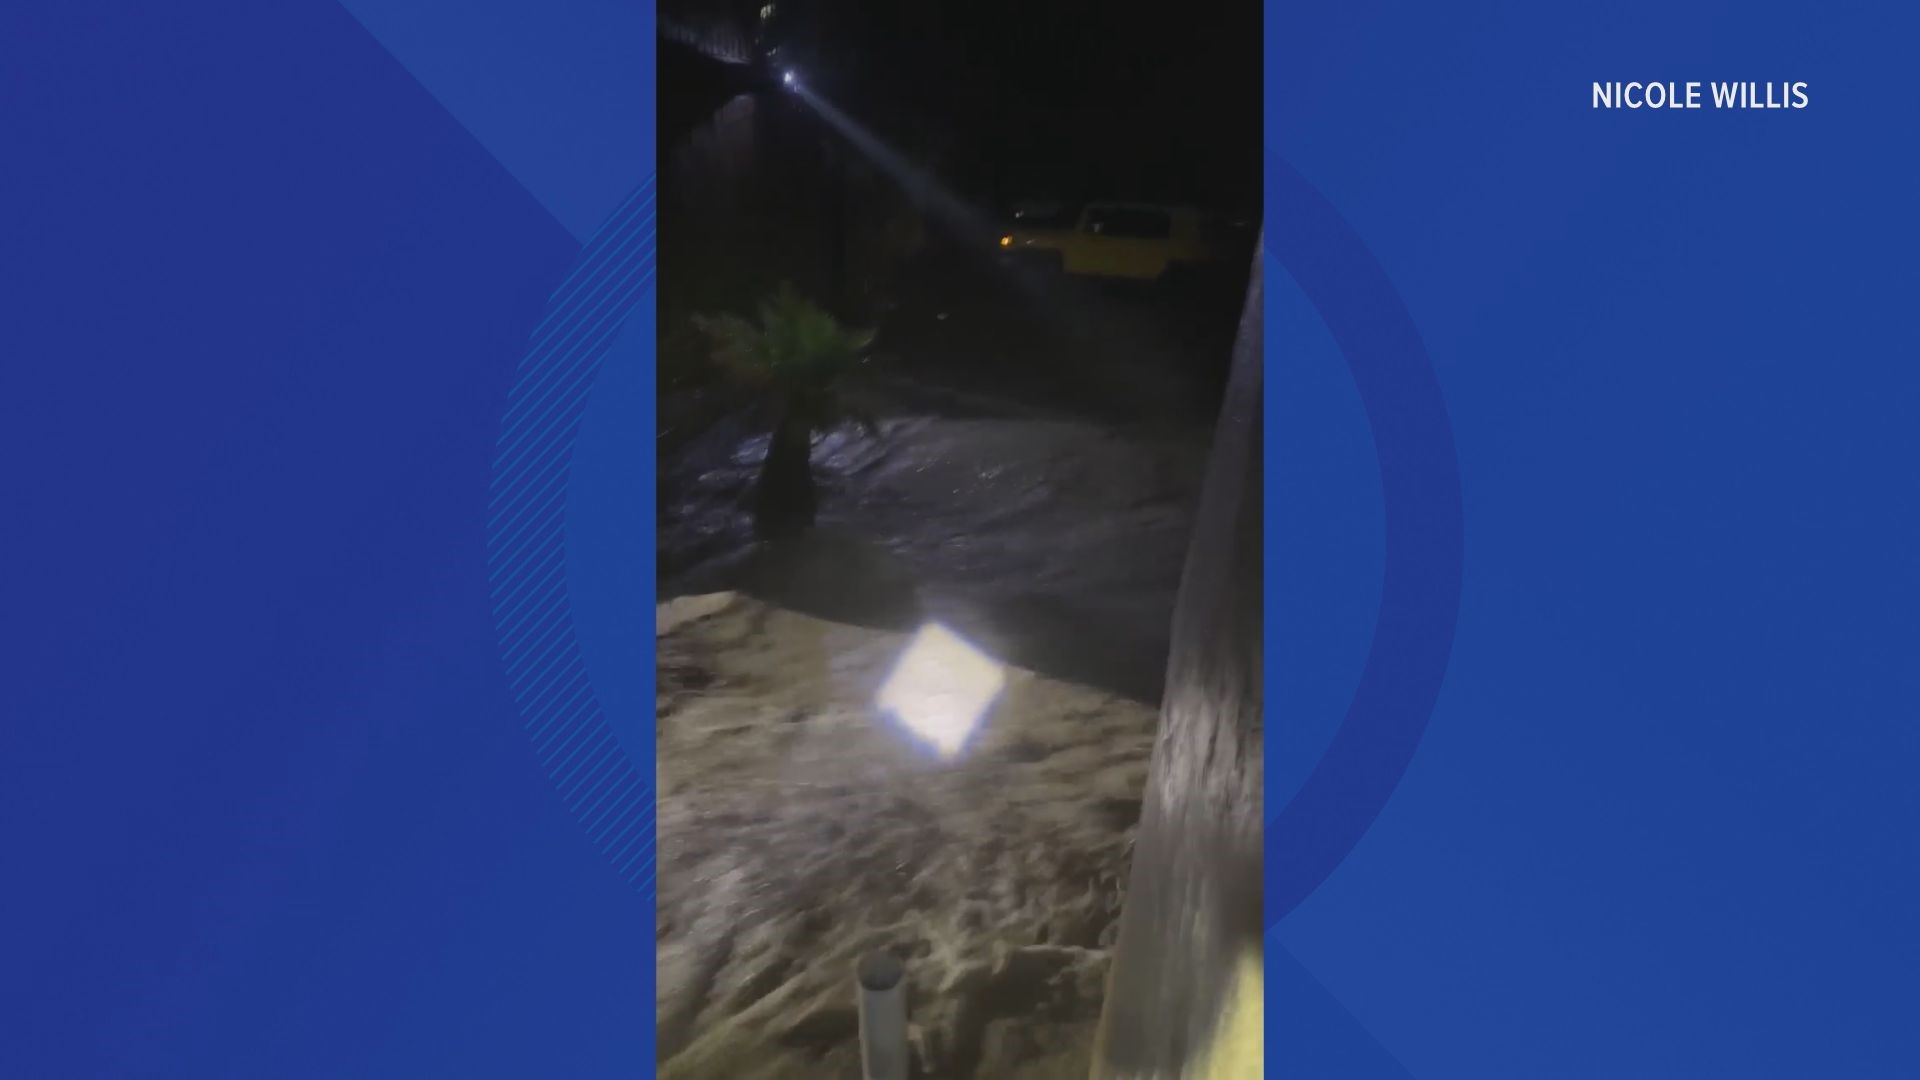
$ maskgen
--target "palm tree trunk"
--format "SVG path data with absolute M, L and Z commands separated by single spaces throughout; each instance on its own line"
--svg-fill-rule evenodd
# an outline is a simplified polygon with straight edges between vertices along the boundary
M 1255 260 L 1230 378 L 1175 611 L 1160 737 L 1154 752 L 1096 1051 L 1094 1080 L 1252 1080 L 1262 1075 L 1262 788 L 1263 778 L 1261 273 Z
M 811 424 L 799 420 L 789 409 L 776 424 L 755 486 L 753 508 L 756 534 L 764 538 L 775 538 L 803 531 L 814 523 L 817 503 L 814 480 L 811 470 Z

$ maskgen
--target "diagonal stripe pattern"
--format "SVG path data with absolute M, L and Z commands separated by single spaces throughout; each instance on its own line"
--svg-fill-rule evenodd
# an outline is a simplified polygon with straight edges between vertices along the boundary
M 489 585 L 503 661 L 533 747 L 569 809 L 622 878 L 650 897 L 655 883 L 653 782 L 634 767 L 604 716 L 589 681 L 573 625 L 565 575 L 565 511 L 568 473 L 575 437 L 594 379 L 634 305 L 653 281 L 656 252 L 654 177 L 647 177 L 605 221 L 552 296 L 516 374 L 497 443 L 488 515 Z

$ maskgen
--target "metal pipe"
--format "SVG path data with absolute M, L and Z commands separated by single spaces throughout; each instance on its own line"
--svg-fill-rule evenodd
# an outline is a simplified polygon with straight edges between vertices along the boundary
M 865 955 L 857 966 L 856 981 L 863 1080 L 909 1080 L 904 967 L 901 961 L 886 951 L 876 951 Z

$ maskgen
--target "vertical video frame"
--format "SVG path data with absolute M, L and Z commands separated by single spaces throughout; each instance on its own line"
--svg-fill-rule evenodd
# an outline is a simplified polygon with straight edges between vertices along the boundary
M 1143 10 L 1069 0 L 661 0 L 659 11 L 657 546 L 658 1070 L 672 1080 L 1261 1076 L 1262 662 L 1261 5 L 1245 0 Z

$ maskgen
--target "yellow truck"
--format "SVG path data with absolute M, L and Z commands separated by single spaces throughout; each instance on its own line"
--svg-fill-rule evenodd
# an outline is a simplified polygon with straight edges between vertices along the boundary
M 997 240 L 1003 259 L 1037 266 L 1074 276 L 1143 281 L 1161 281 L 1171 270 L 1214 262 L 1225 254 L 1218 232 L 1206 216 L 1194 208 L 1143 203 L 1103 202 L 1087 204 L 1077 215 L 1056 208 L 1016 209 L 1011 225 Z

